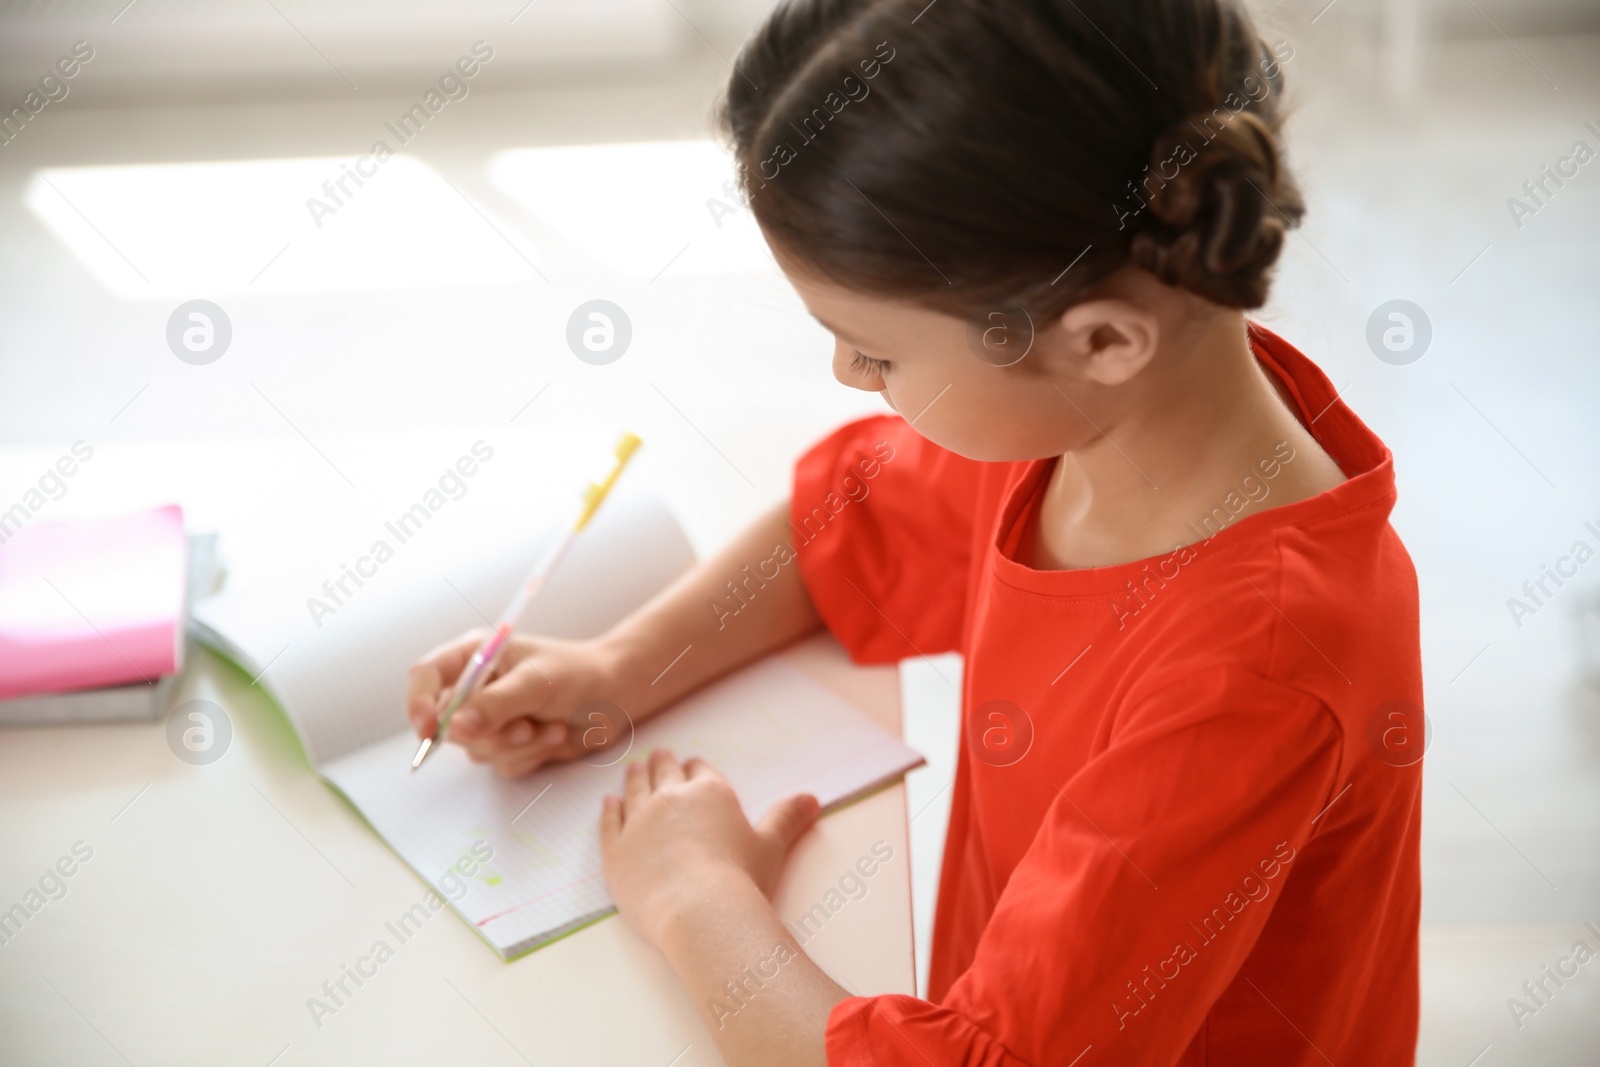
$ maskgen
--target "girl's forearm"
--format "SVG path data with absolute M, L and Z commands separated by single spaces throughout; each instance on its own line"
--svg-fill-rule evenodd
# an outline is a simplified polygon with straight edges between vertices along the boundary
M 603 640 L 616 657 L 622 688 L 619 701 L 631 716 L 642 720 L 719 676 L 814 631 L 821 624 L 799 575 L 786 501 L 767 512 L 713 556 L 700 563 L 615 627 Z
M 720 551 L 699 564 L 614 628 L 603 640 L 616 659 L 622 687 L 618 700 L 637 719 L 643 719 L 719 676 L 818 629 L 820 622 L 799 575 L 786 501 L 768 511 Z M 823 1038 L 829 1011 L 849 994 L 829 979 L 800 949 L 759 889 L 729 863 L 713 878 L 714 890 L 704 892 L 665 924 L 668 932 L 660 945 L 704 1019 L 729 1067 L 760 1065 L 825 1067 Z
M 824 1036 L 831 1008 L 852 994 L 832 981 L 799 947 L 762 893 L 730 864 L 722 891 L 671 918 L 661 948 L 708 1026 L 728 1067 L 826 1067 Z

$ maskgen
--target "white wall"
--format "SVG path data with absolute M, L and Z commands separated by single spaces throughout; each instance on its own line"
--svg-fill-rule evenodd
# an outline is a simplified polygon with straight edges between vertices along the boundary
M 494 75 L 499 83 L 586 74 L 625 79 L 629 70 L 671 59 L 696 35 L 692 25 L 666 0 L 533 0 L 523 9 L 519 0 L 336 0 L 203 0 L 71 0 L 65 3 L 0 3 L 0 88 L 7 99 L 25 91 L 74 41 L 85 40 L 96 50 L 92 67 L 70 87 L 86 101 L 101 104 L 167 100 L 331 96 L 374 91 L 407 91 L 428 83 L 479 39 L 494 48 Z
M 434 79 L 443 67 L 480 38 L 495 47 L 494 89 L 577 80 L 626 80 L 646 74 L 690 48 L 714 48 L 728 58 L 772 6 L 772 0 L 534 0 L 523 7 L 518 0 L 133 0 L 0 0 L 0 99 L 20 97 L 74 41 L 86 40 L 97 50 L 92 73 L 70 86 L 83 103 L 97 105 L 172 101 L 333 97 L 356 92 L 407 92 Z M 1425 37 L 1445 37 L 1600 30 L 1600 3 L 1595 0 L 1333 0 L 1249 0 L 1278 24 L 1314 26 L 1315 33 L 1367 40 L 1382 35 L 1386 11 L 1417 8 Z

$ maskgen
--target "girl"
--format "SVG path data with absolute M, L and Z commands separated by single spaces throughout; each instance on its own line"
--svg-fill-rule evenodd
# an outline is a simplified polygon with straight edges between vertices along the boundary
M 1265 302 L 1271 268 L 1303 207 L 1278 145 L 1282 68 L 1293 48 L 1264 44 L 1236 0 L 787 0 L 740 53 L 723 111 L 752 208 L 790 282 L 836 340 L 832 370 L 845 385 L 878 392 L 895 412 L 842 427 L 799 460 L 791 499 L 600 641 L 520 640 L 521 659 L 456 717 L 455 737 L 507 775 L 575 753 L 563 722 L 579 702 L 601 695 L 643 718 L 717 675 L 825 624 L 860 663 L 959 649 L 965 656 L 964 731 L 938 901 L 929 998 L 855 996 L 819 970 L 795 944 L 767 901 L 788 847 L 816 814 L 812 797 L 794 797 L 753 828 L 715 769 L 656 751 L 599 813 L 606 878 L 624 918 L 671 961 L 730 1064 L 1125 1064 L 1410 1065 L 1417 1025 L 1419 745 L 1421 690 L 1414 569 L 1387 520 L 1395 497 L 1390 455 L 1305 356 L 1243 314 Z M 727 625 L 706 607 L 741 568 L 792 544 L 799 556 Z M 469 637 L 418 664 L 411 683 L 419 732 L 475 642 Z M 723 983 L 757 960 L 778 974 L 732 1005 Z M 688 643 L 695 650 L 653 687 L 650 680 Z M 870 493 L 835 503 L 870 476 Z

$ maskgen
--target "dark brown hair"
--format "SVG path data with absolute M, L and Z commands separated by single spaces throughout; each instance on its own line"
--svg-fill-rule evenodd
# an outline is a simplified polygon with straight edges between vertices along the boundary
M 836 283 L 969 317 L 1005 305 L 1058 314 L 1123 265 L 1133 264 L 1222 306 L 1253 309 L 1265 302 L 1273 263 L 1305 208 L 1279 148 L 1282 63 L 1293 58 L 1292 46 L 1268 47 L 1237 0 L 935 0 L 783 0 L 740 52 L 718 117 L 734 146 L 749 204 L 772 242 Z

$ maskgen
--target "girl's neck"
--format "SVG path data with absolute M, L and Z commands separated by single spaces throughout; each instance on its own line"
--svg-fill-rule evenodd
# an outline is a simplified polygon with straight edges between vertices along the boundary
M 1316 495 L 1343 481 L 1343 474 L 1299 421 L 1287 394 L 1251 351 L 1241 313 L 1215 315 L 1179 348 L 1163 352 L 1143 376 L 1149 381 L 1125 408 L 1097 423 L 1102 434 L 1088 444 L 1058 458 L 1033 525 L 1024 533 L 1022 562 L 1042 570 L 1116 565 L 1163 554 L 1206 538 L 1243 517 Z

